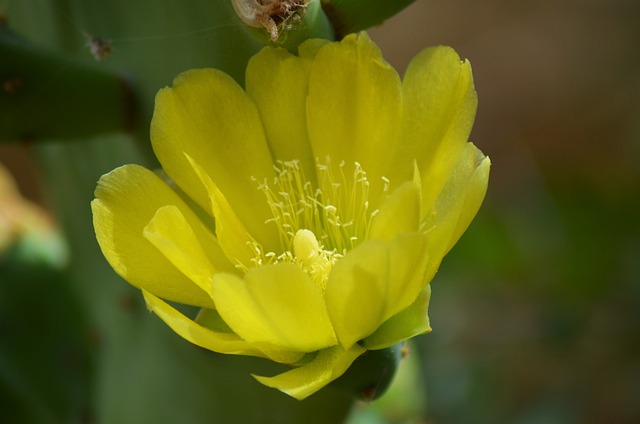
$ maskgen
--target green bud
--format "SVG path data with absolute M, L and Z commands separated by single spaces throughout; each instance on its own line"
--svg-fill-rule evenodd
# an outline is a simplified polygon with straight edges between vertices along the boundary
M 330 386 L 342 391 L 359 400 L 367 401 L 371 401 L 376 399 L 383 395 L 389 387 L 394 377 L 400 361 L 403 355 L 403 342 L 384 349 L 376 350 L 370 350 L 361 355 L 341 377 L 332 382 Z
M 35 140 L 57 138 L 76 138 L 114 131 L 129 130 L 134 126 L 135 99 L 130 87 L 122 77 L 91 62 L 79 60 L 35 46 L 0 25 L 0 122 L 0 140 L 14 140 L 18 139 Z
M 374 26 L 382 24 L 385 20 L 393 16 L 415 1 L 416 0 L 322 0 L 322 6 L 331 23 L 338 38 L 341 38 L 347 34 L 365 30 Z

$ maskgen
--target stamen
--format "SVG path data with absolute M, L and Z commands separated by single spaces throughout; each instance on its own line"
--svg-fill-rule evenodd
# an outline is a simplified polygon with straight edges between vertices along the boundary
M 273 216 L 265 221 L 265 225 L 275 225 L 278 231 L 282 253 L 263 252 L 261 246 L 252 246 L 258 256 L 251 262 L 254 266 L 283 262 L 297 263 L 312 276 L 315 282 L 323 288 L 332 265 L 340 257 L 366 239 L 373 217 L 378 213 L 377 209 L 370 212 L 369 193 L 369 181 L 366 173 L 358 162 L 353 162 L 353 172 L 348 172 L 348 164 L 342 160 L 336 168 L 331 166 L 331 159 L 327 156 L 323 163 L 316 159 L 317 178 L 318 184 L 314 185 L 305 175 L 298 160 L 277 161 L 274 167 L 277 175 L 272 182 L 255 180 L 258 190 L 262 191 Z M 388 195 L 390 181 L 382 176 L 384 196 Z

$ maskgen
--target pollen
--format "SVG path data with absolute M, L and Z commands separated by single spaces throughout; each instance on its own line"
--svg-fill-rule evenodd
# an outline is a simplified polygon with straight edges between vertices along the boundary
M 316 173 L 314 183 L 305 175 L 298 161 L 278 161 L 275 165 L 276 176 L 272 181 L 263 180 L 258 182 L 258 189 L 264 193 L 266 202 L 273 214 L 264 224 L 277 226 L 281 252 L 263 252 L 260 246 L 254 246 L 258 256 L 253 261 L 255 265 L 283 262 L 295 262 L 311 275 L 316 283 L 323 288 L 330 270 L 335 261 L 366 239 L 373 217 L 379 212 L 371 207 L 369 200 L 369 181 L 366 173 L 358 162 L 347 164 L 343 161 L 334 167 L 328 157 L 322 162 L 316 159 Z M 383 177 L 385 195 L 388 191 L 389 181 Z

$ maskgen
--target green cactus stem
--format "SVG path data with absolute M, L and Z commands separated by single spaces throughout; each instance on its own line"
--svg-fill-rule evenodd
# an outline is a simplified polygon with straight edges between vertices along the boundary
M 0 26 L 0 137 L 0 141 L 24 140 L 63 139 L 84 137 L 109 132 L 132 130 L 135 125 L 135 97 L 130 85 L 123 77 L 105 69 L 98 64 L 73 58 L 41 48 L 27 41 L 4 27 Z

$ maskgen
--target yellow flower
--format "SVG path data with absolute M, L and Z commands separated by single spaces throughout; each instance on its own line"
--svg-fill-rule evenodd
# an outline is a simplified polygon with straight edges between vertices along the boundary
M 291 365 L 291 369 L 274 377 L 255 377 L 262 383 L 302 400 L 342 375 L 363 352 L 385 348 L 430 330 L 427 314 L 431 281 L 442 259 L 468 226 L 485 196 L 490 161 L 468 140 L 477 104 L 469 62 L 462 61 L 451 48 L 441 47 L 424 50 L 411 63 L 402 81 L 365 33 L 334 43 L 312 39 L 300 46 L 298 57 L 282 49 L 265 48 L 250 60 L 246 73 L 246 92 L 224 73 L 213 69 L 190 70 L 178 76 L 171 87 L 159 91 L 151 127 L 152 146 L 171 183 L 143 167 L 128 164 L 100 178 L 92 206 L 95 230 L 101 249 L 115 271 L 143 292 L 148 307 L 180 335 L 194 344 L 216 352 L 256 356 Z M 182 314 L 164 300 L 203 307 L 195 320 Z

